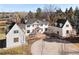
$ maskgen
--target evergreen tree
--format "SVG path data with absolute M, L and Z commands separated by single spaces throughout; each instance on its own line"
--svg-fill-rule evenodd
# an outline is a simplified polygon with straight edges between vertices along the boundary
M 65 13 L 67 16 L 68 12 L 68 9 L 66 8 Z
M 75 9 L 75 11 L 74 15 L 78 18 L 79 18 L 79 10 L 77 6 Z
M 41 8 L 37 8 L 36 13 L 36 15 L 35 15 L 37 19 L 41 19 L 42 15 L 42 11 Z
M 71 6 L 70 9 L 68 11 L 68 16 L 69 20 L 72 20 L 74 15 L 73 8 Z

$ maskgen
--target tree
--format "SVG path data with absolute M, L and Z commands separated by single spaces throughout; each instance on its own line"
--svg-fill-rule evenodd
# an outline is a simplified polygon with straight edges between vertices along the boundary
M 68 12 L 68 9 L 66 8 L 65 13 L 67 16 Z
M 35 17 L 38 19 L 41 19 L 42 15 L 42 9 L 41 8 L 37 8 Z
M 30 10 L 27 16 L 29 20 L 30 19 L 33 19 L 34 17 L 34 15 Z
M 21 23 L 21 18 L 19 13 L 17 11 L 16 16 L 16 23 Z
M 68 16 L 69 20 L 72 20 L 74 16 L 73 8 L 71 6 L 70 9 L 68 11 Z
M 68 9 L 66 7 L 65 14 L 66 19 L 68 19 Z
M 66 18 L 65 14 L 61 9 L 57 9 L 59 10 L 56 10 L 57 17 L 60 19 L 62 19 Z
M 76 26 L 77 34 L 79 34 L 79 11 L 78 7 L 76 7 L 74 12 L 75 18 L 75 22 Z
M 59 9 L 55 11 L 58 13 L 62 13 L 62 11 L 63 10 Z
M 79 18 L 79 10 L 77 6 L 75 9 L 75 11 L 74 15 L 78 18 Z
M 25 19 L 23 18 L 21 18 L 21 23 L 24 24 L 25 24 Z
M 53 25 L 56 20 L 56 13 L 55 15 L 56 7 L 53 5 L 46 5 L 48 6 L 44 7 L 44 10 L 43 10 L 45 18 L 47 18 L 48 22 L 49 20 L 49 25 Z

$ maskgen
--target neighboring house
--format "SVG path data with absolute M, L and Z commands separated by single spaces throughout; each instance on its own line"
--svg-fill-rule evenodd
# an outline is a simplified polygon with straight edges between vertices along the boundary
M 74 30 L 74 29 L 69 21 L 64 19 L 58 19 L 57 22 L 56 21 L 53 27 L 52 26 L 52 31 L 57 34 L 63 37 L 68 37 L 72 35 L 76 35 L 76 30 Z
M 27 36 L 33 33 L 38 32 L 42 33 L 46 31 L 47 31 L 48 25 L 48 20 L 47 22 L 44 18 L 43 20 L 31 19 L 32 20 L 27 20 L 26 23 L 25 27 L 26 31 L 25 29 L 26 33 L 26 37 Z
M 20 25 L 15 24 L 12 26 L 11 27 L 9 31 L 6 36 L 6 48 L 11 47 L 15 47 L 26 43 L 24 31 L 24 26 L 20 24 Z
M 16 24 L 14 23 L 7 27 L 9 30 L 7 30 L 6 35 L 6 47 L 8 48 L 9 47 L 13 47 L 21 45 L 27 43 L 26 40 L 26 35 L 28 35 L 33 34 L 38 32 L 42 33 L 46 31 L 47 31 L 48 26 L 48 22 L 44 20 L 43 21 L 37 20 L 29 20 L 25 23 L 27 24 Z

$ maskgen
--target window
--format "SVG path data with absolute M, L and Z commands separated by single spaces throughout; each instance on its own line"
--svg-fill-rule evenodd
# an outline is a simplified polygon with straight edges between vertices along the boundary
M 32 26 L 34 27 L 34 23 Z
M 69 32 L 69 30 L 66 30 L 67 35 Z
M 30 30 L 27 30 L 27 33 L 30 33 Z
M 45 28 L 45 31 L 47 31 L 47 28 Z
M 30 27 L 30 25 L 27 25 L 27 27 Z
M 17 37 L 13 39 L 15 40 L 14 41 L 15 43 L 19 41 L 19 38 Z
M 58 25 L 61 27 L 64 25 L 61 23 Z
M 43 26 L 43 24 L 40 25 Z
M 59 31 L 57 31 L 58 36 L 59 35 Z
M 45 24 L 46 26 L 48 25 L 46 24 Z
M 66 27 L 69 27 L 69 25 L 66 25 Z
M 18 33 L 19 31 L 18 30 L 14 30 L 14 33 Z
M 36 22 L 39 23 L 39 21 Z

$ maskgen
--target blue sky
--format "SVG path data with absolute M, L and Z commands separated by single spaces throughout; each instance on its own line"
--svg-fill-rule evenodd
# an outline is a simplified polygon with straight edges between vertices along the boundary
M 27 12 L 31 10 L 31 11 L 35 12 L 37 8 L 42 8 L 42 9 L 47 6 L 49 5 L 46 4 L 0 4 L 0 12 L 16 12 L 14 11 L 23 12 Z M 69 7 L 73 7 L 74 10 L 77 5 L 79 8 L 79 4 L 54 4 L 54 7 L 61 8 L 63 10 L 65 10 L 67 7 L 69 10 Z

